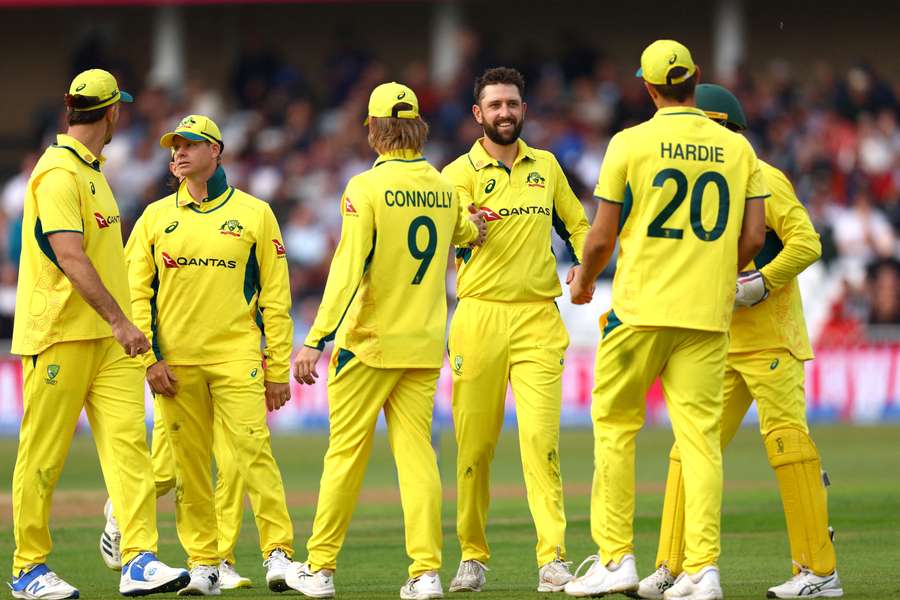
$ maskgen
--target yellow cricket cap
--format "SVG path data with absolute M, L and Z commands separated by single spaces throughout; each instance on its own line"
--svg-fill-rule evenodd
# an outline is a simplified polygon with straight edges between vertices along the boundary
M 371 93 L 368 105 L 368 116 L 364 122 L 364 126 L 368 124 L 368 117 L 386 117 L 412 119 L 419 117 L 419 107 L 418 100 L 412 89 L 405 85 L 395 82 L 389 82 L 377 86 Z
M 211 119 L 202 115 L 189 115 L 181 120 L 179 124 L 174 131 L 164 134 L 160 140 L 160 146 L 164 148 L 172 148 L 174 137 L 181 137 L 188 140 L 214 143 L 219 145 L 221 150 L 225 149 L 221 133 L 215 122 Z
M 132 95 L 119 89 L 116 79 L 110 72 L 100 69 L 91 69 L 78 74 L 70 84 L 68 95 L 74 97 L 79 96 L 97 100 L 86 107 L 79 102 L 79 107 L 71 106 L 72 110 L 79 111 L 93 110 L 109 106 L 119 101 L 129 103 L 133 102 Z
M 685 81 L 697 71 L 688 48 L 675 40 L 657 40 L 648 46 L 641 55 L 641 66 L 636 73 L 636 77 L 641 77 L 648 83 L 658 85 L 674 85 Z M 670 77 L 670 71 L 677 67 L 686 68 L 686 73 L 677 77 Z

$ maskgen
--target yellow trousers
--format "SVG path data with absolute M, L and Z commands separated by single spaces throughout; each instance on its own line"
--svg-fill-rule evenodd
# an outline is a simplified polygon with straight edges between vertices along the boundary
M 281 475 L 271 451 L 264 396 L 263 370 L 259 361 L 244 360 L 212 365 L 170 366 L 179 384 L 175 397 L 156 396 L 165 426 L 165 434 L 171 446 L 179 486 L 176 486 L 176 521 L 179 538 L 188 556 L 188 566 L 217 565 L 228 553 L 220 551 L 216 509 L 213 496 L 211 463 L 217 437 L 219 455 L 227 458 L 220 463 L 232 465 L 245 485 L 256 516 L 263 558 L 277 547 L 292 556 L 293 530 L 287 508 Z M 235 494 L 244 495 L 238 483 Z M 233 544 L 236 533 L 229 542 Z M 213 435 L 218 428 L 220 435 Z
M 515 397 L 521 457 L 529 507 L 537 533 L 536 556 L 539 566 L 566 555 L 565 542 L 566 523 L 559 455 L 559 434 L 564 356 L 569 339 L 554 302 L 522 303 L 502 303 L 466 298 L 460 301 L 451 324 L 448 347 L 453 375 L 452 409 L 457 443 L 457 531 L 463 560 L 489 561 L 490 553 L 486 535 L 487 514 L 490 502 L 490 468 L 499 434 L 503 424 L 507 387 L 511 385 Z
M 644 423 L 647 391 L 656 377 L 660 377 L 676 440 L 681 450 L 685 473 L 684 482 L 685 511 L 691 516 L 685 523 L 685 571 L 692 573 L 717 562 L 720 551 L 720 520 L 722 485 L 722 467 L 719 440 L 722 409 L 722 385 L 728 341 L 727 333 L 671 328 L 636 328 L 620 323 L 612 312 L 597 353 L 592 409 L 595 443 L 594 461 L 595 465 L 591 505 L 591 530 L 603 563 L 621 560 L 624 555 L 634 553 L 633 524 L 635 505 L 635 436 Z
M 384 409 L 389 443 L 395 458 L 404 520 L 406 551 L 412 562 L 409 568 L 410 578 L 440 569 L 442 540 L 441 519 L 441 484 L 435 454 L 431 444 L 432 413 L 439 369 L 385 369 L 368 367 L 347 350 L 335 348 L 329 369 L 328 386 L 330 432 L 312 534 L 308 541 L 309 562 L 314 570 L 325 568 L 334 570 L 356 504 L 370 454 L 378 415 Z
M 818 453 L 808 435 L 804 386 L 804 364 L 785 350 L 775 350 L 729 354 L 726 364 L 724 387 L 724 403 L 721 432 L 721 445 L 723 449 L 732 441 L 752 402 L 756 398 L 761 436 L 768 447 L 774 445 L 774 452 L 768 452 L 777 475 L 782 465 L 806 462 L 814 463 L 808 476 L 803 473 L 797 478 L 792 471 L 779 478 L 787 518 L 793 565 L 810 569 L 822 576 L 834 571 L 836 563 L 834 547 L 828 532 L 828 520 L 824 485 L 819 475 Z M 656 566 L 664 564 L 676 575 L 681 572 L 684 559 L 683 543 L 685 519 L 681 455 L 677 443 L 672 447 Z M 778 449 L 791 451 L 791 441 L 811 456 L 797 452 L 797 460 L 778 458 Z
M 37 356 L 23 357 L 24 409 L 12 485 L 15 550 L 13 565 L 14 576 L 31 565 L 45 563 L 52 547 L 48 523 L 53 494 L 67 456 L 81 410 L 85 409 L 97 449 L 106 486 L 119 521 L 123 564 L 142 551 L 157 551 L 156 511 L 152 480 L 148 476 L 152 465 L 146 441 L 144 398 L 144 369 L 140 361 L 127 357 L 113 337 L 94 340 L 56 343 Z
M 243 519 L 244 501 L 247 488 L 226 441 L 227 435 L 222 417 L 216 417 L 213 430 L 213 453 L 216 464 L 216 480 L 214 496 L 218 534 L 218 555 L 232 565 L 236 564 L 235 549 L 238 542 Z M 165 432 L 165 426 L 159 406 L 159 399 L 154 399 L 155 415 L 151 446 L 151 452 L 157 497 L 161 497 L 173 489 L 177 489 L 177 475 L 175 469 L 174 455 Z M 264 526 L 257 516 L 257 528 Z M 255 517 L 258 511 L 254 510 Z

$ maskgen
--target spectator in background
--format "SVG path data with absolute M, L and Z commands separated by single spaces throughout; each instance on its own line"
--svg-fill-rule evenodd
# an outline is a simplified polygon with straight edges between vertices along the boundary
M 900 261 L 894 258 L 890 258 L 871 264 L 868 273 L 868 297 L 870 305 L 868 320 L 869 325 L 900 325 Z

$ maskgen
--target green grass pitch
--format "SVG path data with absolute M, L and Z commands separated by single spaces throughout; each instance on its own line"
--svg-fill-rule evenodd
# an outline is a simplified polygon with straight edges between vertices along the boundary
M 839 572 L 848 598 L 900 598 L 900 580 L 896 576 L 900 554 L 900 426 L 861 427 L 816 426 L 812 433 L 833 483 L 829 490 L 831 521 L 836 530 Z M 790 563 L 780 499 L 757 432 L 745 427 L 725 454 L 725 491 L 723 511 L 722 578 L 728 600 L 764 598 L 767 587 L 788 578 Z M 404 553 L 402 523 L 392 460 L 385 437 L 379 433 L 368 471 L 365 487 L 340 558 L 336 581 L 338 598 L 395 598 L 406 577 L 407 558 Z M 89 436 L 76 438 L 55 499 L 53 523 L 54 551 L 48 564 L 64 578 L 81 589 L 81 598 L 117 598 L 118 574 L 104 568 L 97 550 L 104 496 L 96 454 Z M 526 504 L 515 432 L 503 433 L 492 472 L 496 493 L 488 532 L 493 554 L 486 591 L 474 598 L 547 598 L 535 592 L 534 534 Z M 293 517 L 298 559 L 306 558 L 304 547 L 314 512 L 314 500 L 327 438 L 321 433 L 274 437 L 275 452 L 283 473 Z M 648 429 L 638 437 L 638 493 L 635 525 L 638 566 L 642 577 L 653 569 L 670 431 Z M 576 564 L 596 549 L 589 536 L 589 494 L 592 465 L 592 437 L 589 430 L 565 430 L 560 441 L 566 495 L 569 559 Z M 441 436 L 440 466 L 445 486 L 443 583 L 446 589 L 459 561 L 459 548 L 454 532 L 455 506 L 453 501 L 455 444 L 451 430 Z M 255 588 L 223 593 L 244 600 L 273 597 L 266 587 L 251 514 L 247 510 L 238 551 L 238 571 L 253 579 Z M 8 575 L 13 543 L 9 490 L 16 448 L 15 439 L 0 440 L 0 477 L 7 483 L 2 498 L 0 549 Z M 171 498 L 160 502 L 160 556 L 173 565 L 185 560 L 175 534 Z

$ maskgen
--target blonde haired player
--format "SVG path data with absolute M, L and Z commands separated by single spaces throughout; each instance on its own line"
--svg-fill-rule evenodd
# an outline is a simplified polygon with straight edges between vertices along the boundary
M 562 293 L 550 241 L 554 228 L 567 245 L 576 264 L 589 226 L 583 209 L 552 152 L 529 147 L 519 136 L 525 119 L 524 78 L 516 69 L 497 67 L 488 70 L 475 81 L 473 115 L 486 134 L 473 143 L 471 150 L 448 165 L 442 173 L 454 183 L 463 203 L 471 202 L 488 213 L 490 238 L 479 250 L 460 248 L 457 252 L 457 293 L 460 299 L 451 324 L 448 345 L 453 373 L 453 417 L 457 443 L 457 534 L 461 548 L 461 562 L 450 586 L 450 592 L 481 591 L 490 554 L 486 536 L 487 515 L 490 499 L 490 466 L 503 421 L 507 389 L 510 384 L 515 396 L 520 445 L 528 502 L 537 535 L 538 592 L 560 591 L 571 576 L 566 559 L 565 536 L 566 525 L 559 455 L 559 434 L 564 356 L 569 340 L 554 299 Z M 569 281 L 578 270 L 577 266 L 569 270 Z
M 673 40 L 658 40 L 643 50 L 639 74 L 658 110 L 650 120 L 616 134 L 609 143 L 595 192 L 601 203 L 585 245 L 583 270 L 570 286 L 573 303 L 582 304 L 591 300 L 595 278 L 610 259 L 618 234 L 620 250 L 613 286 L 613 310 L 608 313 L 597 353 L 592 408 L 595 444 L 590 530 L 600 552 L 581 563 L 588 570 L 565 586 L 568 594 L 579 597 L 638 590 L 633 541 L 635 436 L 643 424 L 647 389 L 659 375 L 685 471 L 684 490 L 686 511 L 684 575 L 664 594 L 668 599 L 715 600 L 722 598 L 718 567 L 722 484 L 720 430 L 724 368 L 738 272 L 762 247 L 765 235 L 764 198 L 768 195 L 759 162 L 748 140 L 710 121 L 694 104 L 694 89 L 700 73 L 687 48 Z
M 213 451 L 216 461 L 216 475 L 215 498 L 219 554 L 222 558 L 219 568 L 219 583 L 222 590 L 252 587 L 252 580 L 237 573 L 235 550 L 239 537 L 243 518 L 244 498 L 247 488 L 227 445 L 223 418 L 216 418 L 213 433 Z M 157 499 L 177 487 L 174 457 L 165 429 L 165 425 L 158 398 L 154 398 L 154 419 L 151 441 L 151 454 Z M 121 555 L 120 550 L 121 534 L 109 500 L 104 508 L 106 522 L 99 544 L 102 560 L 110 569 L 121 570 Z M 169 169 L 172 176 L 171 184 L 176 190 L 183 178 L 178 176 L 175 164 L 173 149 Z M 257 522 L 258 530 L 265 525 Z
M 292 554 L 293 533 L 280 473 L 272 455 L 265 411 L 278 409 L 290 398 L 289 369 L 292 329 L 286 256 L 278 225 L 269 205 L 229 185 L 219 160 L 224 146 L 217 124 L 203 115 L 189 115 L 159 141 L 161 146 L 173 149 L 177 173 L 183 179 L 175 193 L 148 206 L 136 225 L 126 249 L 136 321 L 152 341 L 153 351 L 145 357 L 148 381 L 156 396 L 181 483 L 176 502 L 176 526 L 191 569 L 191 583 L 179 593 L 198 595 L 218 594 L 220 555 L 210 469 L 215 437 L 220 459 L 224 453 L 235 465 L 247 487 L 256 516 L 268 587 L 274 591 L 284 591 L 284 573 Z M 261 344 L 265 330 L 267 365 L 262 366 Z
M 146 443 L 143 368 L 135 356 L 149 351 L 150 342 L 132 322 L 119 208 L 102 171 L 102 148 L 111 141 L 119 118 L 120 103 L 133 100 L 107 71 L 92 69 L 76 75 L 66 96 L 68 129 L 41 156 L 28 182 L 23 215 L 22 257 L 20 262 L 12 352 L 23 356 L 23 413 L 12 488 L 15 548 L 11 589 L 12 597 L 26 599 L 79 598 L 79 591 L 50 570 L 46 562 L 52 547 L 48 523 L 52 499 L 82 408 L 87 412 L 109 496 L 122 515 L 122 569 L 119 590 L 124 596 L 174 591 L 189 583 L 186 570 L 170 568 L 158 561 L 154 554 L 158 540 L 150 458 Z
M 467 218 L 453 187 L 421 155 L 428 129 L 419 115 L 418 99 L 409 87 L 393 82 L 379 85 L 371 94 L 368 107 L 369 144 L 379 155 L 372 168 L 350 179 L 341 200 L 342 230 L 318 313 L 303 347 L 294 358 L 294 377 L 302 383 L 313 384 L 318 376 L 315 366 L 327 341 L 336 339 L 328 374 L 330 432 L 312 534 L 307 543 L 308 562 L 294 563 L 287 573 L 287 585 L 311 598 L 334 597 L 334 572 L 364 476 L 379 413 L 384 410 L 389 441 L 395 457 L 405 524 L 407 553 L 412 561 L 399 597 L 407 599 L 441 598 L 443 593 L 438 573 L 441 563 L 441 483 L 430 435 L 434 397 L 443 356 L 446 319 L 446 254 L 451 244 L 482 243 L 485 230 L 480 211 Z
M 771 195 L 766 201 L 766 242 L 746 270 L 753 286 L 766 285 L 768 298 L 751 307 L 742 299 L 744 284 L 738 294 L 741 307 L 735 311 L 730 330 L 730 345 L 726 364 L 721 439 L 723 449 L 732 439 L 755 398 L 765 448 L 779 485 L 787 525 L 794 575 L 788 582 L 768 589 L 769 598 L 834 597 L 844 595 L 836 569 L 835 550 L 829 534 L 826 495 L 818 449 L 809 436 L 805 407 L 803 362 L 813 358 L 804 319 L 797 276 L 820 257 L 821 244 L 805 209 L 796 196 L 788 179 L 777 169 L 761 161 L 762 170 Z M 677 444 L 671 449 L 656 571 L 641 582 L 636 596 L 658 600 L 683 570 L 685 514 L 681 457 Z M 735 132 L 747 129 L 747 121 L 739 101 L 729 90 L 717 85 L 705 84 L 697 86 L 696 103 L 709 117 Z

